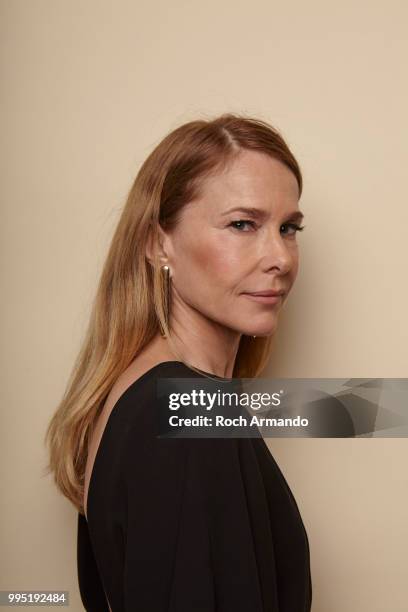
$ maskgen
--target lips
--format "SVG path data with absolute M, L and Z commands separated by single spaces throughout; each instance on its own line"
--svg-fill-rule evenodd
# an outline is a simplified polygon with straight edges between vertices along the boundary
M 275 305 L 281 303 L 283 300 L 283 294 L 276 294 L 271 295 L 269 291 L 269 295 L 255 295 L 251 293 L 244 293 L 243 296 L 252 301 L 260 304 L 271 305 Z
M 244 292 L 250 295 L 259 296 L 270 297 L 279 296 L 283 296 L 285 292 L 284 290 L 264 290 L 266 291 L 250 292 Z

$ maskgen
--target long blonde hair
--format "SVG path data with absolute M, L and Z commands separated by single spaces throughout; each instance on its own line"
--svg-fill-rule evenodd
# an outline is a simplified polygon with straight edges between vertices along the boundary
M 171 333 L 166 323 L 163 284 L 160 265 L 151 265 L 146 256 L 147 239 L 150 231 L 156 241 L 158 225 L 169 231 L 174 227 L 184 206 L 198 196 L 202 184 L 206 177 L 226 167 L 242 149 L 259 151 L 283 162 L 295 175 L 299 189 L 299 199 L 302 192 L 302 175 L 298 164 L 279 132 L 263 120 L 229 113 L 210 120 L 195 120 L 182 125 L 169 133 L 150 154 L 142 165 L 131 188 L 112 239 L 92 306 L 90 318 L 81 349 L 74 364 L 63 396 L 47 428 L 45 442 L 49 447 L 49 462 L 46 467 L 46 474 L 53 472 L 55 483 L 62 493 L 83 513 L 84 478 L 89 439 L 92 427 L 114 383 L 135 357 L 162 327 L 171 343 Z M 232 377 L 256 377 L 265 368 L 271 351 L 272 337 L 254 338 L 242 335 Z

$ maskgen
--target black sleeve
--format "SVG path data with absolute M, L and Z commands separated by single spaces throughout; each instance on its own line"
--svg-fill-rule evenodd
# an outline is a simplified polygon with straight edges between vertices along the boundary
M 88 612 L 109 612 L 109 609 L 95 559 L 89 534 L 87 521 L 83 514 L 78 513 L 77 532 L 77 563 L 78 581 L 81 599 L 85 609 Z
M 198 438 L 152 438 L 146 442 L 134 429 L 129 435 L 123 458 L 123 471 L 127 492 L 126 522 L 123 526 L 126 541 L 124 575 L 124 598 L 126 611 L 143 610 L 155 612 L 279 612 L 274 573 L 273 546 L 267 516 L 266 502 L 256 469 L 255 457 L 250 440 Z M 243 443 L 247 448 L 243 455 L 240 449 Z

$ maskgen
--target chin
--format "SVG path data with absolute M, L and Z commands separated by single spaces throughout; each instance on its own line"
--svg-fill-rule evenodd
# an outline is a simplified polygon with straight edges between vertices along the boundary
M 239 332 L 240 334 L 248 336 L 266 337 L 274 335 L 276 333 L 279 323 L 277 313 L 273 317 L 263 318 L 263 320 L 257 320 L 253 317 L 247 316 L 241 324 L 236 321 L 227 326 Z M 252 323 L 251 327 L 248 327 L 248 322 Z
M 262 337 L 267 338 L 272 336 L 276 333 L 276 329 L 273 329 L 273 330 L 266 332 L 262 332 L 258 331 L 258 332 L 255 331 L 251 336 L 255 335 L 257 338 L 261 338 Z
M 268 337 L 274 335 L 276 332 L 278 327 L 278 323 L 279 322 L 275 321 L 271 324 L 262 326 L 258 326 L 258 327 L 257 331 L 252 332 L 252 335 L 255 335 L 259 337 Z
M 264 326 L 260 326 L 251 330 L 247 331 L 243 331 L 242 333 L 251 337 L 255 335 L 255 336 L 260 337 L 267 337 L 271 336 L 275 334 L 277 330 L 277 324 L 273 324 L 275 325 Z

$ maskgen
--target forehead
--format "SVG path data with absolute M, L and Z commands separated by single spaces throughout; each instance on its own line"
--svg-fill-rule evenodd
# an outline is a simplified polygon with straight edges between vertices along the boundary
M 251 151 L 242 151 L 223 171 L 205 179 L 202 184 L 200 196 L 194 203 L 193 208 L 202 213 L 204 208 L 209 214 L 223 213 L 232 206 L 255 206 L 270 212 L 277 210 L 296 209 L 298 200 L 298 186 L 296 178 L 292 171 L 282 162 L 263 153 Z

